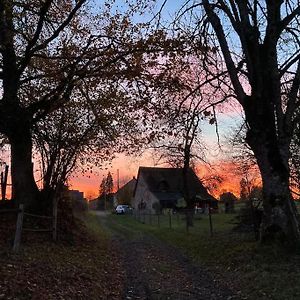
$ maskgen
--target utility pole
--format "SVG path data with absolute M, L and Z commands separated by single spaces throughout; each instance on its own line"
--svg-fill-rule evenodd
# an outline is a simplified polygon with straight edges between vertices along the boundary
M 117 169 L 117 189 L 118 191 L 120 187 L 119 184 L 119 169 Z

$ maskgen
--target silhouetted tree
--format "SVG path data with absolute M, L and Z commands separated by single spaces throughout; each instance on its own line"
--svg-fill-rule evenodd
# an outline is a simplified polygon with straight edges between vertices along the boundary
M 110 172 L 108 172 L 105 182 L 106 189 L 106 193 L 112 193 L 113 191 L 113 189 L 114 185 L 112 176 Z
M 215 49 L 215 56 L 208 55 L 204 58 L 208 70 L 219 61 L 219 76 L 221 83 L 226 70 L 230 80 L 230 90 L 245 112 L 245 118 L 247 131 L 246 140 L 254 153 L 262 177 L 264 198 L 263 202 L 264 212 L 261 227 L 261 240 L 273 240 L 278 238 L 293 244 L 300 240 L 299 220 L 296 208 L 292 199 L 289 186 L 290 174 L 290 146 L 295 127 L 298 122 L 296 109 L 299 105 L 300 67 L 300 55 L 298 35 L 298 30 L 300 19 L 300 9 L 298 1 L 250 1 L 204 0 L 200 2 L 188 1 L 186 6 L 180 11 L 182 15 L 190 12 L 191 20 L 195 20 L 193 36 L 200 37 L 202 44 Z
M 142 55 L 147 47 L 150 52 L 158 50 L 161 40 L 166 39 L 163 34 L 149 36 L 148 45 L 144 39 L 145 35 L 141 33 L 145 27 L 141 24 L 135 25 L 129 20 L 138 8 L 128 4 L 129 10 L 121 13 L 115 11 L 110 0 L 99 7 L 97 15 L 89 9 L 88 0 L 73 1 L 69 0 L 21 1 L 2 0 L 0 5 L 0 83 L 2 91 L 0 97 L 0 133 L 6 136 L 11 147 L 12 198 L 31 206 L 40 196 L 33 174 L 32 153 L 33 135 L 36 131 L 35 137 L 42 136 L 38 133 L 41 123 L 49 121 L 58 115 L 54 114 L 63 107 L 88 111 L 81 119 L 83 127 L 88 123 L 92 124 L 95 120 L 102 129 L 106 129 L 112 105 L 124 114 L 130 109 L 137 112 L 140 108 L 139 101 L 133 101 L 129 105 L 131 92 L 138 89 L 135 80 L 146 68 L 146 57 Z M 111 119 L 111 125 L 117 128 L 120 122 Z M 137 118 L 133 116 L 131 121 L 127 120 L 129 127 Z M 109 130 L 104 130 L 108 135 L 115 134 Z M 145 10 L 145 6 L 141 0 L 141 8 Z M 136 90 L 135 96 L 139 94 Z M 150 53 L 147 58 L 150 60 Z

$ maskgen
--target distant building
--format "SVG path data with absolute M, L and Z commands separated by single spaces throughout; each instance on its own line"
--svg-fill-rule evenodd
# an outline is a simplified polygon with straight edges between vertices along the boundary
M 85 198 L 84 197 L 84 193 L 79 191 L 80 190 L 70 190 L 69 189 L 68 194 L 71 200 L 73 208 L 76 210 L 84 210 L 88 209 L 88 204 Z
M 98 208 L 98 200 L 100 199 L 96 198 L 94 199 L 92 199 L 88 201 L 88 208 L 91 210 L 97 210 Z
M 232 193 L 230 192 L 226 192 L 220 195 L 220 203 L 224 203 L 224 207 L 225 213 L 233 213 L 234 211 L 234 206 L 237 201 L 237 197 Z
M 132 202 L 133 207 L 138 210 L 143 210 L 149 212 L 153 212 L 157 211 L 157 207 L 166 208 L 175 208 L 180 203 L 184 196 L 183 189 L 183 168 L 166 168 L 144 167 L 140 167 L 138 172 L 137 181 L 134 193 L 134 198 Z M 189 169 L 187 174 L 188 188 L 191 199 L 193 199 L 195 206 L 205 208 L 208 204 L 214 208 L 218 208 L 218 201 L 212 196 L 208 192 L 192 169 Z
M 131 205 L 136 184 L 137 181 L 135 177 L 132 177 L 134 178 L 129 181 L 116 192 L 114 196 L 114 206 L 116 206 L 119 204 L 124 204 Z
M 69 197 L 74 201 L 78 202 L 82 202 L 85 201 L 84 198 L 84 193 L 79 191 L 80 190 L 69 190 L 68 193 L 69 193 Z
M 102 210 L 110 210 L 114 208 L 114 194 L 112 193 L 104 194 L 104 193 L 99 196 L 101 197 L 98 197 L 98 202 L 97 200 L 98 206 L 97 204 L 97 209 Z

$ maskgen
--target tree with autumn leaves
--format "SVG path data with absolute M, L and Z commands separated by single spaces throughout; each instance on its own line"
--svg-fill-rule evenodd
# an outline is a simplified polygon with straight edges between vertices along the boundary
M 106 177 L 103 177 L 103 178 L 99 186 L 98 206 L 99 209 L 107 209 L 110 202 L 111 204 L 113 200 L 113 191 L 114 185 L 112 175 L 110 172 L 108 172 Z
M 132 125 L 131 120 L 142 123 L 137 115 L 125 121 L 122 117 L 128 113 L 141 111 L 156 88 L 170 86 L 174 92 L 179 88 L 178 78 L 174 77 L 168 82 L 161 81 L 160 75 L 156 76 L 157 65 L 166 62 L 162 55 L 167 55 L 176 62 L 175 52 L 169 49 L 166 35 L 163 30 L 148 35 L 145 27 L 133 24 L 130 19 L 132 12 L 112 15 L 110 1 L 101 7 L 99 16 L 92 12 L 85 0 L 72 1 L 68 0 L 22 1 L 15 2 L 4 0 L 0 2 L 0 77 L 2 90 L 0 109 L 0 131 L 8 140 L 11 147 L 11 164 L 13 196 L 17 201 L 29 204 L 38 198 L 39 193 L 33 175 L 32 157 L 33 137 L 41 128 L 40 123 L 48 120 L 69 104 L 89 110 L 94 117 L 81 120 L 83 126 L 90 122 L 110 132 L 105 113 L 112 113 L 111 99 L 118 99 L 118 105 L 121 109 L 120 119 L 112 121 L 113 126 L 120 120 L 126 126 Z M 197 58 L 199 64 L 206 72 L 204 80 L 221 100 L 214 102 L 213 108 L 220 103 L 237 101 L 244 111 L 247 129 L 246 140 L 254 153 L 263 181 L 264 214 L 261 229 L 261 240 L 279 238 L 292 243 L 300 240 L 300 229 L 298 215 L 290 194 L 290 144 L 300 119 L 296 113 L 299 106 L 300 62 L 298 31 L 300 8 L 294 1 L 247 1 L 206 0 L 200 1 L 187 1 L 176 16 L 175 28 L 181 35 L 174 34 L 173 39 L 183 57 Z M 190 43 L 188 48 L 182 48 L 182 36 Z M 140 96 L 141 102 L 131 95 Z M 148 108 L 143 113 L 147 118 Z M 182 19 L 189 13 L 189 18 Z M 148 86 L 142 81 L 149 81 Z M 63 146 L 59 151 L 64 152 Z
M 198 60 L 195 54 L 188 57 L 184 55 L 185 49 L 174 56 L 164 57 L 164 64 L 154 78 L 154 80 L 160 80 L 156 84 L 156 89 L 157 97 L 152 101 L 156 101 L 153 124 L 153 139 L 150 144 L 159 164 L 165 164 L 182 169 L 183 195 L 186 204 L 187 222 L 187 226 L 193 226 L 193 220 L 194 200 L 190 195 L 188 184 L 190 168 L 196 167 L 197 162 L 205 162 L 206 147 L 202 135 L 202 127 L 205 123 L 214 126 L 216 119 L 214 106 L 218 100 L 213 91 L 207 89 L 206 75 L 206 71 L 203 67 L 198 65 Z
M 125 133 L 132 137 L 133 122 L 139 118 L 133 114 L 141 108 L 136 97 L 139 93 L 137 86 L 131 83 L 142 76 L 145 48 L 149 49 L 159 42 L 164 36 L 150 36 L 148 42 L 144 42 L 142 33 L 144 29 L 142 24 L 134 25 L 129 19 L 136 7 L 134 6 L 122 14 L 112 13 L 111 0 L 100 6 L 98 15 L 92 11 L 87 0 L 72 1 L 68 0 L 22 1 L 14 2 L 5 0 L 0 2 L 0 77 L 2 90 L 0 108 L 0 133 L 7 138 L 11 148 L 11 163 L 12 197 L 19 203 L 25 203 L 27 207 L 40 200 L 39 193 L 35 180 L 33 170 L 32 155 L 33 143 L 41 153 L 44 166 L 44 181 L 47 186 L 52 179 L 57 180 L 57 158 L 64 164 L 69 160 L 69 165 L 62 166 L 62 182 L 65 180 L 71 166 L 80 161 L 88 160 L 88 156 L 80 157 L 79 153 L 88 152 L 92 147 L 94 153 L 100 152 L 105 148 L 105 153 L 109 151 L 104 140 L 114 142 L 117 138 L 124 139 Z M 66 158 L 66 151 L 71 155 Z M 81 143 L 88 138 L 87 143 Z M 132 115 L 128 119 L 129 111 Z

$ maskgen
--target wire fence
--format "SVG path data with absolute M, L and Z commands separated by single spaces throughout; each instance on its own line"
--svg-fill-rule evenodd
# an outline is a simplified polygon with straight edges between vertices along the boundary
M 162 213 L 151 213 L 143 211 L 137 211 L 132 214 L 132 217 L 137 221 L 141 223 L 160 228 L 180 229 L 184 229 L 188 231 L 190 226 L 188 226 L 187 218 L 192 218 L 192 223 L 198 223 L 198 221 L 202 220 L 202 226 L 205 221 L 211 235 L 213 235 L 213 214 L 210 209 L 205 212 L 195 212 L 195 210 L 185 210 L 187 209 L 174 212 L 172 210 L 168 210 Z
M 55 241 L 57 238 L 57 202 L 55 201 L 53 208 L 53 216 L 47 216 L 28 213 L 24 211 L 24 205 L 20 204 L 18 208 L 14 209 L 15 208 L 9 209 L 0 209 L 0 215 L 15 214 L 16 216 L 16 222 L 14 239 L 13 246 L 13 251 L 17 253 L 20 249 L 22 232 L 26 231 L 29 232 L 47 232 L 52 233 L 52 239 Z M 24 217 L 26 216 L 32 219 L 41 219 L 46 220 L 50 223 L 45 228 L 37 227 L 33 228 L 31 224 L 27 227 L 24 227 Z

